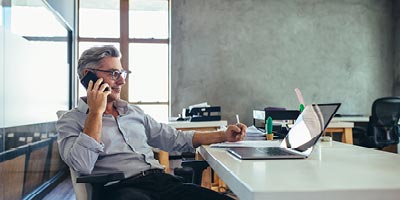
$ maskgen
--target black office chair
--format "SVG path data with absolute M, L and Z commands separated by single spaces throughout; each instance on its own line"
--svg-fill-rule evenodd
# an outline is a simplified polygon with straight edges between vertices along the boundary
M 173 154 L 169 154 L 169 159 L 170 161 L 175 160 L 181 160 L 181 167 L 178 167 L 173 169 L 174 173 L 174 175 L 182 177 L 185 183 L 193 183 L 199 185 L 201 185 L 202 175 L 202 171 L 208 167 L 209 166 L 207 162 L 205 161 L 199 160 L 195 160 L 196 153 L 192 152 L 183 152 L 175 155 Z M 156 159 L 160 158 L 159 157 L 158 152 L 154 153 Z
M 78 176 L 76 179 L 76 183 L 85 183 L 91 185 L 91 191 L 85 191 L 91 193 L 80 199 L 88 199 L 97 200 L 101 198 L 104 185 L 110 182 L 122 180 L 124 178 L 124 174 L 121 172 L 116 172 L 109 174 L 100 174 L 92 175 Z M 184 182 L 189 183 L 193 183 L 199 185 L 201 184 L 203 170 L 207 168 L 209 164 L 205 161 L 195 160 L 182 160 L 182 168 L 178 168 L 174 169 L 174 174 L 183 178 Z M 72 170 L 71 173 L 75 173 Z
M 399 143 L 399 136 L 400 128 L 398 124 L 400 115 L 400 97 L 385 97 L 374 100 L 372 107 L 372 114 L 370 117 L 367 127 L 354 127 L 355 144 L 360 146 L 372 148 L 382 149 L 387 146 L 397 144 Z
M 83 188 L 75 189 L 76 186 L 74 186 L 75 193 L 76 197 L 77 200 L 96 200 L 101 199 L 102 195 L 103 188 L 106 184 L 110 182 L 122 180 L 124 176 L 123 172 L 113 172 L 115 173 L 107 174 L 83 175 L 81 176 L 77 175 L 76 179 L 76 183 L 81 183 L 85 184 L 81 187 Z M 71 174 L 72 173 L 77 173 L 75 172 L 71 170 Z M 76 192 L 85 193 L 83 194 L 79 194 Z M 72 176 L 76 175 L 75 174 L 74 175 L 70 175 Z
M 209 166 L 207 162 L 203 160 L 195 160 L 191 157 L 187 158 L 183 157 L 181 165 L 182 167 L 174 169 L 174 174 L 183 178 L 185 183 L 193 183 L 197 185 L 201 185 L 202 177 L 202 172 Z

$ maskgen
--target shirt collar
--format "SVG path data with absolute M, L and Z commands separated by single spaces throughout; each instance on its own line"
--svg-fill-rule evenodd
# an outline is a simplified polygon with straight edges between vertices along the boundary
M 128 110 L 128 102 L 127 102 L 123 100 L 119 99 L 114 101 L 114 105 L 117 109 L 120 114 L 125 114 Z M 87 104 L 87 97 L 81 97 L 78 102 L 78 104 L 77 108 L 80 112 L 84 113 L 88 113 L 89 108 Z

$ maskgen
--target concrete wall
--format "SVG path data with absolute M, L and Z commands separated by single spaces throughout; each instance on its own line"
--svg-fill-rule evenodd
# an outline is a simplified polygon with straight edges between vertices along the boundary
M 394 83 L 393 94 L 397 96 L 400 96 L 400 2 L 397 0 L 393 0 L 393 11 L 395 22 L 395 47 L 394 56 L 395 60 L 394 67 Z
M 297 109 L 299 104 L 293 88 L 299 87 L 307 103 L 343 102 L 339 114 L 369 114 L 373 100 L 379 97 L 392 95 L 393 90 L 394 56 L 394 24 L 391 0 L 224 0 L 172 0 L 172 23 L 171 46 L 172 50 L 171 89 L 172 116 L 177 116 L 183 107 L 206 101 L 210 104 L 222 106 L 222 118 L 234 123 L 234 113 L 239 113 L 243 122 L 250 125 L 252 121 L 252 109 L 262 109 L 267 106 L 276 106 Z

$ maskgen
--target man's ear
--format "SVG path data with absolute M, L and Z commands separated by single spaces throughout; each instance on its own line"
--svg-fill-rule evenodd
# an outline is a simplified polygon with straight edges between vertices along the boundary
M 83 72 L 83 76 L 85 76 L 90 70 L 89 69 L 85 69 Z

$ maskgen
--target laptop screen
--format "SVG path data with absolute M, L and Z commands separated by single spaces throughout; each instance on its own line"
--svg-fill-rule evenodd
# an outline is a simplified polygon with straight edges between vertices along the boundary
M 291 129 L 288 134 L 281 143 L 281 147 L 295 149 L 302 152 L 307 150 L 313 146 L 317 141 L 327 127 L 329 123 L 338 109 L 341 103 L 335 103 L 333 104 L 319 104 L 307 105 L 306 107 L 297 119 L 294 125 Z

